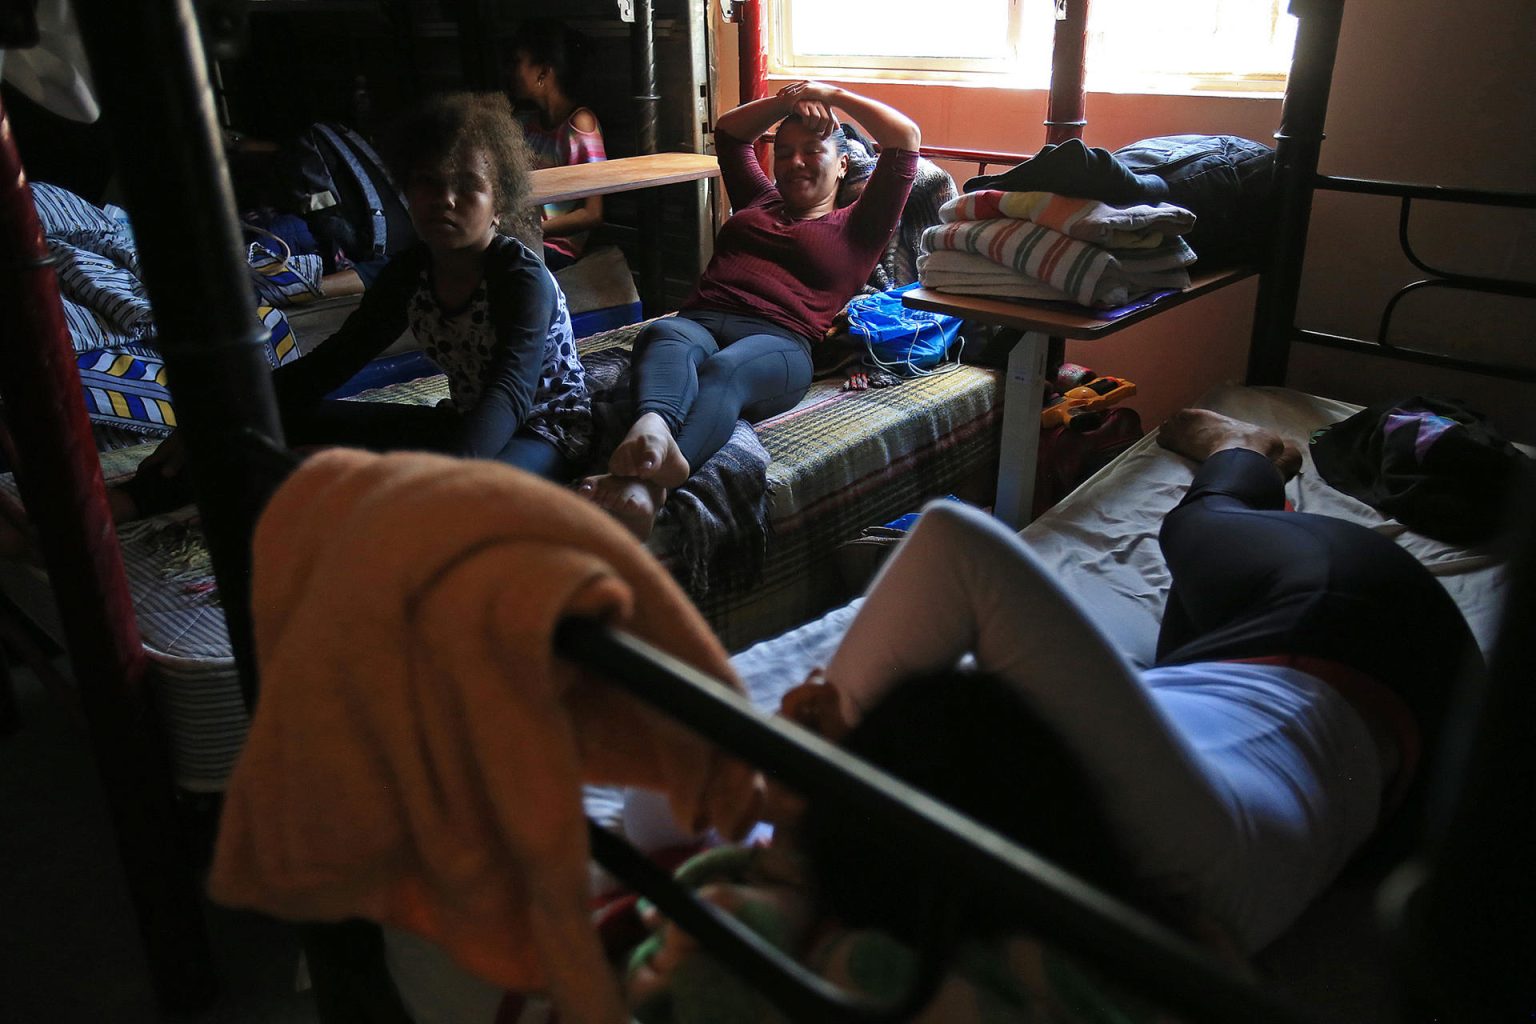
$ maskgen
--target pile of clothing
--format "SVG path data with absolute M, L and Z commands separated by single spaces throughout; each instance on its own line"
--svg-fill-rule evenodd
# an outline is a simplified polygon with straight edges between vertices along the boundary
M 1263 144 L 1232 136 L 1183 135 L 1147 139 L 1112 152 L 1073 141 L 1044 147 L 1037 155 L 1000 174 L 976 176 L 965 183 L 965 193 L 941 208 L 942 223 L 924 231 L 918 269 L 923 286 L 956 293 L 1065 301 L 1106 310 L 1158 293 L 1189 287 L 1189 268 L 1198 258 L 1205 269 L 1240 261 L 1262 252 L 1269 229 L 1274 152 Z
M 917 261 L 923 286 L 963 294 L 1067 301 L 1092 307 L 1115 308 L 1150 292 L 1188 288 L 1190 280 L 1188 269 L 1197 256 L 1181 236 L 1194 227 L 1194 214 L 1167 203 L 1119 208 L 1094 200 L 1036 191 L 1014 192 L 989 189 L 962 195 L 941 207 L 941 222 L 923 234 L 924 255 Z
M 126 212 L 115 206 L 98 207 L 64 188 L 34 181 L 30 188 L 49 248 L 57 259 L 59 291 L 83 387 L 87 411 L 103 448 L 170 433 L 177 423 L 148 294 L 141 278 L 138 252 Z M 297 359 L 302 352 L 281 309 L 299 295 L 318 294 L 319 261 L 285 260 L 254 242 L 247 253 L 252 286 L 258 300 L 256 315 L 267 332 L 264 350 L 273 367 Z

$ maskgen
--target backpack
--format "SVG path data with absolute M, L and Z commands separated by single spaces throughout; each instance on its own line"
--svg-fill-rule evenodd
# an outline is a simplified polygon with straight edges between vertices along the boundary
M 919 286 L 916 281 L 907 285 L 872 294 L 856 296 L 846 307 L 849 333 L 865 345 L 867 363 L 901 377 L 925 376 L 951 367 L 940 367 L 957 343 L 964 344 L 959 335 L 962 319 L 944 314 L 903 306 L 901 295 Z
M 377 152 L 360 135 L 339 123 L 315 123 L 297 138 L 288 177 L 289 200 L 309 225 L 328 273 L 347 265 L 336 258 L 338 253 L 354 263 L 384 259 L 411 245 L 415 239 L 404 195 L 394 184 Z

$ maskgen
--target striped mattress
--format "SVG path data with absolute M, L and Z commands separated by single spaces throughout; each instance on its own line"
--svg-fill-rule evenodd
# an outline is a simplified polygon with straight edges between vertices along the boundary
M 964 366 L 950 372 L 868 392 L 842 392 L 839 380 L 817 381 L 796 408 L 754 427 L 773 460 L 769 468 L 769 538 L 761 578 L 692 595 L 731 651 L 798 625 L 849 598 L 831 558 L 834 547 L 866 527 L 917 509 L 926 497 L 948 493 L 977 478 L 990 479 L 995 472 L 1000 428 L 1000 380 L 994 371 Z M 124 560 L 145 652 L 158 670 L 157 701 L 171 739 L 176 784 L 190 792 L 220 792 L 242 744 L 248 722 L 212 576 L 195 514 L 189 509 L 127 525 L 119 531 Z M 0 587 L 55 638 L 63 636 L 43 572 L 26 564 L 0 562 Z M 359 398 L 431 405 L 448 395 L 446 378 L 439 375 L 361 393 Z M 109 482 L 126 477 L 155 446 L 151 443 L 102 453 L 103 474 Z M 630 344 L 641 325 L 630 325 L 581 340 L 583 354 Z M 651 546 L 662 562 L 669 562 L 666 535 L 658 532 Z M 2 475 L 0 487 L 16 493 L 9 475 Z

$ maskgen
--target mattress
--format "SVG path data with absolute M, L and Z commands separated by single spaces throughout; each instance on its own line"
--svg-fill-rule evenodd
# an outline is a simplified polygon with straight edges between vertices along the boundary
M 125 569 L 143 648 L 156 673 L 155 697 L 171 746 L 175 784 L 190 792 L 220 792 L 249 726 L 212 572 L 195 516 L 190 509 L 121 526 L 119 534 Z M 0 588 L 40 627 L 62 642 L 57 610 L 44 571 L 33 564 L 0 560 Z M 102 471 L 108 482 L 125 477 L 158 445 L 154 442 L 102 454 Z M 11 474 L 0 475 L 0 488 L 16 494 Z
M 1170 582 L 1156 539 L 1163 515 L 1179 501 L 1192 478 L 1194 464 L 1159 447 L 1150 433 L 1021 532 L 1036 555 L 1138 667 L 1148 667 L 1154 662 L 1157 633 Z M 1194 404 L 1269 427 L 1298 444 L 1304 452 L 1304 469 L 1287 486 L 1288 497 L 1297 508 L 1357 522 L 1392 539 L 1419 560 L 1440 580 L 1462 611 L 1485 654 L 1490 650 L 1498 625 L 1505 584 L 1504 568 L 1487 552 L 1460 548 L 1419 535 L 1361 502 L 1334 489 L 1317 475 L 1307 451 L 1307 440 L 1315 429 L 1353 414 L 1360 407 L 1285 389 L 1226 385 L 1212 391 Z M 775 710 L 784 692 L 804 679 L 813 668 L 826 665 L 857 609 L 857 600 L 775 638 L 749 647 L 732 658 L 756 705 L 765 710 Z

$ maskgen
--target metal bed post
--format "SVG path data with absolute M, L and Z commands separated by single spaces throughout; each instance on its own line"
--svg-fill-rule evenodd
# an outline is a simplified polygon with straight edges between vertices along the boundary
M 766 0 L 731 0 L 725 19 L 738 25 L 738 103 L 745 103 L 767 95 L 767 25 Z M 768 144 L 760 138 L 753 147 L 760 163 L 766 163 Z
M 637 120 L 636 141 L 638 154 L 657 153 L 660 98 L 657 85 L 654 11 L 652 0 L 634 0 L 634 21 L 630 28 L 631 48 L 631 72 Z M 638 199 L 641 236 L 646 241 L 641 250 L 641 294 L 644 301 L 644 316 L 651 317 L 664 312 L 663 277 L 660 248 L 661 215 L 661 198 L 657 190 L 649 190 Z
M 1047 114 L 1044 123 L 1047 129 L 1046 143 L 1054 144 L 1081 138 L 1086 124 L 1085 55 L 1089 0 L 1056 0 L 1056 16 Z
M 139 637 L 121 553 L 111 519 L 92 431 L 80 398 L 81 386 L 58 291 L 57 277 L 5 111 L 0 107 L 0 294 L 0 392 L 16 449 L 15 473 L 33 522 L 60 612 L 73 673 L 156 996 L 166 1009 L 191 1010 L 206 1005 L 213 992 L 213 967 L 189 855 L 177 819 L 169 753 L 149 692 L 151 670 Z
M 1251 385 L 1276 385 L 1284 383 L 1298 300 L 1311 209 L 1342 16 L 1343 0 L 1291 0 L 1289 11 L 1299 19 L 1293 59 L 1287 84 L 1277 140 L 1271 245 L 1261 268 L 1246 382 Z
M 221 136 L 215 118 L 202 43 L 190 0 L 148 0 L 138 4 L 83 4 L 77 13 L 112 142 L 141 259 L 142 274 L 157 321 L 157 338 L 171 388 L 246 704 L 256 701 L 256 676 L 249 631 L 249 537 L 272 476 L 255 464 L 251 433 L 281 445 L 283 438 L 263 343 L 265 330 L 257 319 Z

